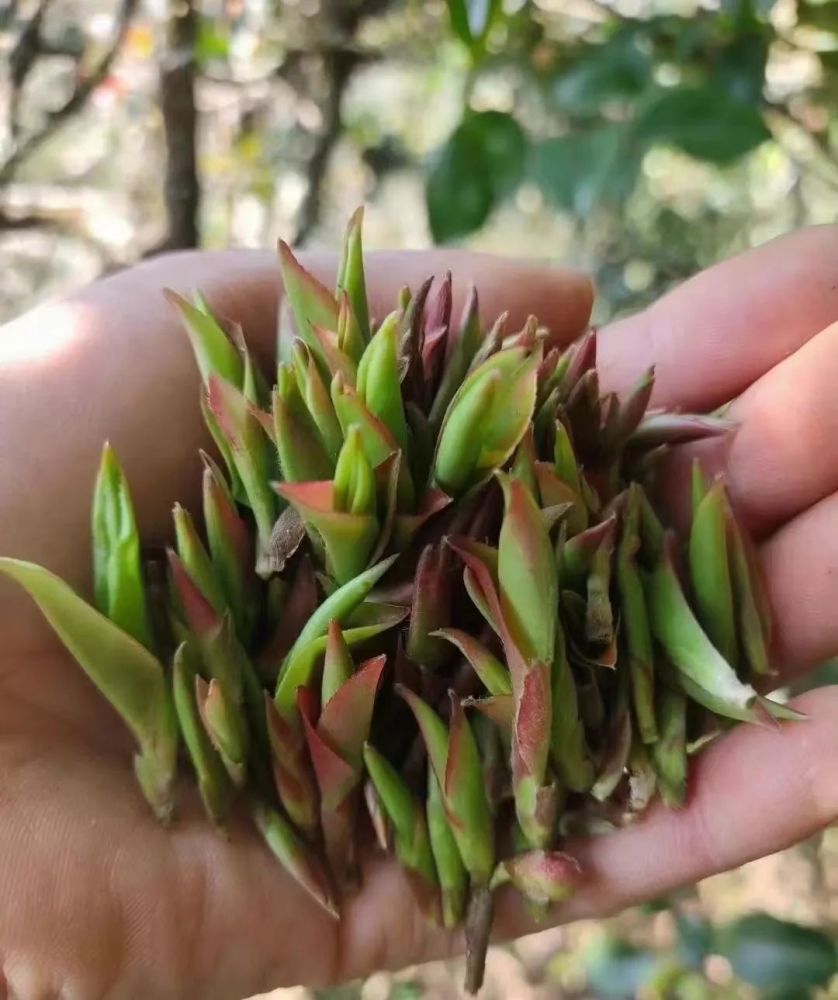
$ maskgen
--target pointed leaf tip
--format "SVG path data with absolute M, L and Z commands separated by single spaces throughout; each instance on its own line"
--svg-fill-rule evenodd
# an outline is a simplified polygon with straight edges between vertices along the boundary
M 321 697 L 323 706 L 335 695 L 340 688 L 353 674 L 355 670 L 355 665 L 351 654 L 338 621 L 333 618 L 329 623 L 321 689 Z
M 368 738 L 376 696 L 387 660 L 385 653 L 364 662 L 345 682 L 322 708 L 317 728 L 319 733 L 348 761 L 360 770 L 363 744 Z
M 244 364 L 241 355 L 223 328 L 212 314 L 203 299 L 199 300 L 200 306 L 192 303 L 172 289 L 165 289 L 164 294 L 168 301 L 178 312 L 186 330 L 203 381 L 206 385 L 213 374 L 219 375 L 239 388 L 242 384 L 244 377 Z
M 505 507 L 498 545 L 498 572 L 501 606 L 517 644 L 527 655 L 548 663 L 552 663 L 558 612 L 558 583 L 556 562 L 544 520 L 531 492 L 522 481 L 501 476 Z
M 297 335 L 303 339 L 321 362 L 325 361 L 321 346 L 312 333 L 311 326 L 316 324 L 332 331 L 337 330 L 338 306 L 334 297 L 323 284 L 304 268 L 285 241 L 279 240 L 280 268 L 286 296 L 294 318 Z
M 472 878 L 479 883 L 488 882 L 494 865 L 494 827 L 489 803 L 486 795 L 482 764 L 476 738 L 459 699 L 453 691 L 449 691 L 451 711 L 449 745 L 442 788 L 447 810 L 463 860 Z
M 307 654 L 314 641 L 325 637 L 332 619 L 342 622 L 363 602 L 367 595 L 395 562 L 397 556 L 393 555 L 375 564 L 331 594 L 308 619 L 286 657 L 277 683 L 276 700 L 280 711 L 292 705 L 297 687 L 306 682 L 314 665 Z M 370 626 L 373 630 L 372 635 L 377 634 L 374 626 Z M 385 624 L 385 628 L 390 626 L 394 622 Z M 321 648 L 325 651 L 325 640 Z
M 325 812 L 338 810 L 346 798 L 360 782 L 361 772 L 332 747 L 314 725 L 307 714 L 303 712 L 301 715 L 307 746 L 321 796 L 322 808 Z
M 14 559 L 0 557 L 0 572 L 20 584 L 36 603 L 60 639 L 94 684 L 122 717 L 140 746 L 140 752 L 135 759 L 135 770 L 148 800 L 159 817 L 166 820 L 171 813 L 177 748 L 177 727 L 172 697 L 162 665 L 145 647 L 88 604 L 57 576 L 35 564 Z
M 696 618 L 683 592 L 673 561 L 670 545 L 665 545 L 658 566 L 648 578 L 646 592 L 653 632 L 677 670 L 682 684 L 691 696 L 718 714 L 753 721 L 753 707 L 757 693 L 751 686 L 740 681 L 732 667 L 715 648 Z
M 509 671 L 489 649 L 468 633 L 456 628 L 442 628 L 431 633 L 431 635 L 445 639 L 456 647 L 469 662 L 484 685 L 491 695 L 498 696 L 511 694 L 512 688 Z
M 141 543 L 133 503 L 127 481 L 113 448 L 105 442 L 95 485 L 91 524 L 95 602 L 99 611 L 151 650 L 154 644 L 141 561 Z
M 258 802 L 253 809 L 254 820 L 268 846 L 286 870 L 313 898 L 336 921 L 340 916 L 328 877 L 322 864 L 310 846 L 304 842 L 294 829 L 278 811 Z
M 187 623 L 191 630 L 198 636 L 205 636 L 219 627 L 221 618 L 190 575 L 179 556 L 171 549 L 167 549 L 166 553 L 174 589 Z
M 406 686 L 400 683 L 395 683 L 394 690 L 407 704 L 413 714 L 425 744 L 429 759 L 441 786 L 444 782 L 449 743 L 448 730 L 436 711 Z

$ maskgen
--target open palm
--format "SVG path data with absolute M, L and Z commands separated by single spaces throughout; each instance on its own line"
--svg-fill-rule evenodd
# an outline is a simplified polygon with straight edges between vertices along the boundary
M 21 1000 L 51 996 L 235 998 L 287 983 L 323 984 L 457 950 L 461 940 L 429 927 L 414 908 L 407 884 L 393 864 L 371 860 L 362 892 L 346 904 L 339 925 L 322 913 L 286 875 L 246 824 L 233 824 L 228 841 L 213 833 L 185 787 L 172 829 L 157 827 L 131 778 L 131 744 L 117 719 L 66 655 L 23 593 L 3 581 L 0 596 L 0 989 Z M 838 436 L 838 327 L 827 327 L 838 315 L 838 230 L 826 228 L 800 232 L 700 275 L 645 313 L 602 331 L 600 365 L 607 388 L 624 389 L 650 362 L 658 365 L 657 402 L 705 410 L 735 398 L 731 412 L 742 425 L 731 442 L 704 446 L 707 466 L 726 470 L 734 498 L 759 536 L 777 623 L 778 661 L 788 672 L 803 670 L 838 648 L 838 453 L 833 444 Z M 186 254 L 150 262 L 0 329 L 0 553 L 41 562 L 84 591 L 89 587 L 88 516 L 91 486 L 103 438 L 115 443 L 134 490 L 144 538 L 165 539 L 172 501 L 196 504 L 200 475 L 197 447 L 204 442 L 197 402 L 198 380 L 187 345 L 158 290 L 165 284 L 186 291 L 199 286 L 217 311 L 240 321 L 267 364 L 271 357 L 279 287 L 269 254 Z M 590 873 L 584 889 L 554 914 L 557 920 L 606 913 L 795 842 L 832 820 L 838 810 L 838 695 L 826 689 L 801 701 L 811 720 L 775 733 L 741 727 L 710 748 L 695 766 L 688 806 L 677 814 L 654 808 L 632 828 L 573 847 Z M 585 279 L 549 269 L 460 253 L 379 255 L 371 269 L 373 308 L 380 315 L 402 285 L 450 267 L 460 291 L 473 279 L 482 295 L 485 317 L 509 307 L 515 321 L 534 311 L 561 341 L 578 333 L 587 321 L 591 295 Z M 499 912 L 498 933 L 511 936 L 533 928 L 511 896 Z M 325 278 L 336 262 L 326 254 L 304 260 Z

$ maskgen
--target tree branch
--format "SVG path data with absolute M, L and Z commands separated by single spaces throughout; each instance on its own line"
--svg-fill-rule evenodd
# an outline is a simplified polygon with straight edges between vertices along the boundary
M 53 232 L 78 241 L 94 249 L 100 256 L 103 266 L 110 267 L 116 262 L 109 248 L 96 238 L 79 222 L 47 210 L 27 209 L 20 212 L 10 212 L 0 207 L 0 233 L 30 230 L 39 230 Z
M 19 120 L 18 111 L 20 94 L 30 71 L 43 49 L 41 30 L 44 16 L 53 0 L 41 0 L 35 11 L 22 28 L 9 55 L 10 83 L 8 98 L 8 112 L 10 132 L 13 137 L 17 136 L 19 129 Z
M 286 50 L 281 60 L 264 73 L 250 78 L 242 78 L 231 75 L 224 75 L 216 71 L 200 69 L 200 78 L 217 85 L 240 89 L 245 89 L 268 84 L 277 79 L 284 79 L 292 81 L 303 61 L 315 58 L 327 59 L 338 54 L 350 54 L 356 56 L 359 62 L 369 62 L 380 58 L 380 53 L 348 43 L 337 45 L 314 46 L 310 48 L 293 48 Z
M 93 92 L 107 76 L 114 60 L 119 52 L 127 32 L 128 27 L 138 5 L 138 0 L 121 0 L 114 39 L 110 47 L 93 69 L 78 80 L 72 94 L 59 108 L 48 113 L 44 124 L 38 129 L 16 143 L 9 156 L 0 165 L 0 185 L 9 181 L 21 163 L 39 147 L 57 128 L 83 108 Z
M 198 120 L 195 99 L 196 60 L 195 55 L 198 21 L 194 0 L 170 0 L 170 13 L 167 27 L 168 43 L 161 65 L 160 85 L 161 105 L 167 152 L 165 198 L 168 225 L 166 238 L 159 250 L 195 248 L 199 243 L 199 214 L 201 193 L 198 172 L 196 147 Z
M 776 129 L 771 129 L 773 136 L 789 157 L 800 169 L 805 170 L 807 166 L 811 167 L 821 180 L 834 188 L 838 188 L 838 170 L 836 170 L 835 157 L 827 136 L 809 129 L 793 115 L 787 106 L 779 103 L 769 103 L 768 110 L 774 113 L 788 124 L 804 134 L 821 156 L 821 160 L 814 158 L 807 164 L 802 162 L 798 156 L 784 144 Z
M 67 224 L 56 219 L 52 216 L 35 212 L 29 212 L 19 215 L 10 215 L 0 208 L 0 231 L 13 231 L 39 228 L 53 230 L 63 230 L 67 229 Z
M 335 51 L 326 63 L 327 93 L 326 102 L 323 111 L 324 126 L 316 141 L 307 165 L 308 187 L 300 209 L 298 226 L 294 242 L 299 246 L 305 243 L 319 220 L 322 188 L 332 149 L 339 138 L 342 127 L 341 105 L 346 86 L 357 64 L 358 57 L 349 52 Z
M 331 48 L 324 55 L 324 64 L 327 83 L 327 92 L 323 112 L 324 126 L 315 144 L 308 162 L 308 187 L 300 211 L 295 243 L 304 244 L 319 220 L 323 182 L 332 150 L 342 131 L 342 103 L 344 92 L 357 66 L 366 59 L 364 55 L 353 43 L 356 31 L 364 20 L 386 9 L 390 0 L 363 0 L 355 4 L 348 4 L 343 0 L 331 0 L 324 8 L 322 16 L 330 17 L 339 38 L 349 40 L 344 44 Z

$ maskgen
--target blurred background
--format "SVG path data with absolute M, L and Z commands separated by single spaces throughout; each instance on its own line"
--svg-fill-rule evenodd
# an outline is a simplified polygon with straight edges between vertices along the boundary
M 165 249 L 274 245 L 279 236 L 298 244 L 335 246 L 351 209 L 365 202 L 367 247 L 414 247 L 451 243 L 583 266 L 598 283 L 597 320 L 636 309 L 702 266 L 798 226 L 835 220 L 838 195 L 838 5 L 834 0 L 401 0 L 0 0 L 0 320 L 85 282 Z M 816 840 L 613 920 L 547 932 L 490 953 L 485 998 L 804 998 L 838 996 L 835 936 L 838 913 L 838 836 L 831 830 Z M 383 976 L 319 996 L 376 1000 L 458 996 L 461 968 L 454 961 Z M 273 993 L 277 1000 L 312 996 L 303 989 Z M 811 684 L 838 679 L 830 663 Z

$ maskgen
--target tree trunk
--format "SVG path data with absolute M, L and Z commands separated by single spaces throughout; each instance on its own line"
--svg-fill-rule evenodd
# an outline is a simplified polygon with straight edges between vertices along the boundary
M 180 249 L 196 247 L 200 243 L 199 215 L 201 195 L 197 166 L 197 113 L 195 101 L 195 45 L 198 27 L 198 21 L 194 0 L 170 0 L 166 47 L 161 63 L 161 104 L 167 153 L 165 185 L 165 200 L 167 216 L 167 234 L 161 249 Z

